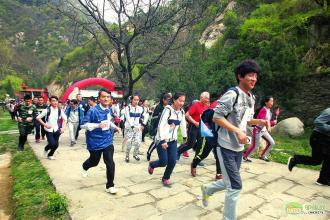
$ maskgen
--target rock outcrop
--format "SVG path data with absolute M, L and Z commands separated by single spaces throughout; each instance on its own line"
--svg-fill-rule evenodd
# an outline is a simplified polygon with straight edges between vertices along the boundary
M 224 11 L 218 16 L 215 19 L 204 31 L 199 41 L 200 41 L 200 43 L 204 44 L 206 48 L 208 48 L 212 47 L 215 43 L 223 34 L 225 27 L 223 23 L 224 21 L 224 17 L 225 13 L 229 10 L 233 10 L 235 8 L 236 4 L 236 2 L 234 1 L 230 1 Z
M 304 135 L 304 125 L 301 121 L 301 120 L 296 117 L 292 117 L 279 122 L 272 130 L 272 133 L 276 134 L 287 135 L 291 137 L 297 137 L 302 135 L 303 133 Z

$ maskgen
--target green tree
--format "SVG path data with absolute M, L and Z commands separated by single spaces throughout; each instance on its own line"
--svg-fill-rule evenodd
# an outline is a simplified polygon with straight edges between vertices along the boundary
M 8 75 L 1 81 L 0 82 L 0 89 L 1 91 L 6 93 L 12 96 L 14 96 L 16 92 L 18 92 L 20 89 L 23 82 L 23 80 L 19 77 L 15 75 Z

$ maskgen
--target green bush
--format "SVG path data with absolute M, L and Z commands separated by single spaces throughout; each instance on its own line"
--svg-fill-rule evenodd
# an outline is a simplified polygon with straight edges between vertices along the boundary
M 67 211 L 68 203 L 67 199 L 65 196 L 55 193 L 51 193 L 47 196 L 46 201 L 47 199 L 47 212 L 48 212 L 50 216 L 54 216 L 59 217 L 65 215 Z

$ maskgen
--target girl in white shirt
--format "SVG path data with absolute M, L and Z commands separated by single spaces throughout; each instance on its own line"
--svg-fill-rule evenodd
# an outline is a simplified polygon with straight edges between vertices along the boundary
M 177 132 L 179 125 L 181 130 L 182 135 L 184 138 L 187 136 L 186 132 L 186 128 L 185 113 L 182 107 L 185 101 L 185 95 L 182 93 L 176 93 L 173 97 L 173 104 L 170 106 L 166 106 L 163 111 L 159 123 L 157 133 L 155 139 L 156 139 L 157 151 L 160 160 L 152 161 L 149 164 L 148 171 L 151 175 L 156 167 L 166 167 L 162 180 L 163 185 L 167 186 L 171 185 L 170 177 L 175 166 L 177 157 Z
M 143 118 L 143 109 L 142 107 L 138 105 L 138 103 L 140 99 L 138 95 L 133 95 L 131 99 L 131 105 L 130 103 L 127 107 L 126 106 L 124 111 L 125 119 L 125 130 L 124 132 L 126 144 L 126 155 L 125 160 L 128 164 L 129 160 L 129 156 L 132 146 L 134 146 L 133 158 L 138 161 L 140 160 L 140 159 L 138 155 L 142 139 L 142 135 L 143 125 L 142 126 Z

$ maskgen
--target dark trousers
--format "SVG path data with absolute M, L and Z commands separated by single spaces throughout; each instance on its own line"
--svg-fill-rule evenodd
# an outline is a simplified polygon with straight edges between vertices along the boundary
M 310 137 L 310 145 L 312 149 L 312 156 L 296 155 L 294 155 L 294 164 L 314 165 L 313 166 L 322 164 L 322 165 L 318 181 L 328 183 L 326 182 L 330 182 L 330 137 L 315 131 L 313 131 Z
M 90 154 L 90 157 L 82 164 L 83 169 L 87 171 L 89 168 L 97 166 L 100 160 L 102 154 L 103 152 L 103 158 L 104 162 L 106 165 L 106 171 L 107 179 L 106 188 L 113 187 L 114 185 L 115 165 L 113 158 L 114 151 L 114 147 L 115 146 L 111 145 L 106 148 L 99 150 L 93 151 L 89 150 Z
M 145 137 L 148 132 L 148 128 L 149 130 L 148 125 L 144 125 L 143 124 L 144 128 L 142 132 L 142 142 L 146 141 L 145 140 Z
M 45 147 L 44 151 L 45 150 L 46 151 L 50 150 L 47 156 L 53 156 L 55 152 L 59 145 L 59 138 L 61 134 L 59 129 L 58 131 L 54 132 L 49 132 L 45 131 L 48 143 Z
M 77 140 L 79 135 L 79 132 L 81 129 L 79 125 L 75 135 L 75 140 Z
M 195 168 L 196 168 L 198 164 L 208 156 L 212 149 L 216 162 L 216 172 L 217 174 L 221 174 L 220 162 L 219 161 L 217 156 L 216 147 L 216 143 L 206 140 L 204 146 L 203 146 L 195 152 L 195 156 L 192 162 L 192 167 Z
M 24 126 L 20 125 L 18 126 L 19 132 L 19 137 L 18 150 L 23 150 L 24 148 L 25 142 L 26 144 L 28 134 L 30 134 L 33 128 L 33 126 Z
M 180 145 L 178 149 L 178 154 L 180 155 L 184 152 L 192 148 L 196 151 L 196 149 L 200 148 L 202 144 L 202 138 L 200 134 L 199 128 L 192 124 L 189 124 L 188 127 L 187 138 L 187 142 L 183 144 Z
M 16 115 L 15 112 L 10 112 L 11 119 L 14 120 L 16 119 Z
M 147 159 L 149 162 L 152 153 L 157 146 L 156 147 L 155 141 L 155 137 L 153 137 L 153 140 L 148 149 L 147 154 Z
M 176 164 L 177 154 L 177 141 L 173 141 L 166 143 L 168 144 L 168 148 L 167 149 L 163 149 L 160 143 L 157 146 L 157 151 L 159 158 L 160 159 L 150 163 L 150 168 L 165 167 L 166 165 L 165 173 L 164 171 L 163 179 L 170 179 L 170 177 L 173 171 Z
M 35 134 L 35 138 L 36 140 L 40 139 L 41 136 L 42 136 L 43 139 L 45 136 L 45 131 L 43 126 L 38 122 L 36 122 L 35 127 L 36 132 Z M 41 132 L 41 135 L 40 134 Z

